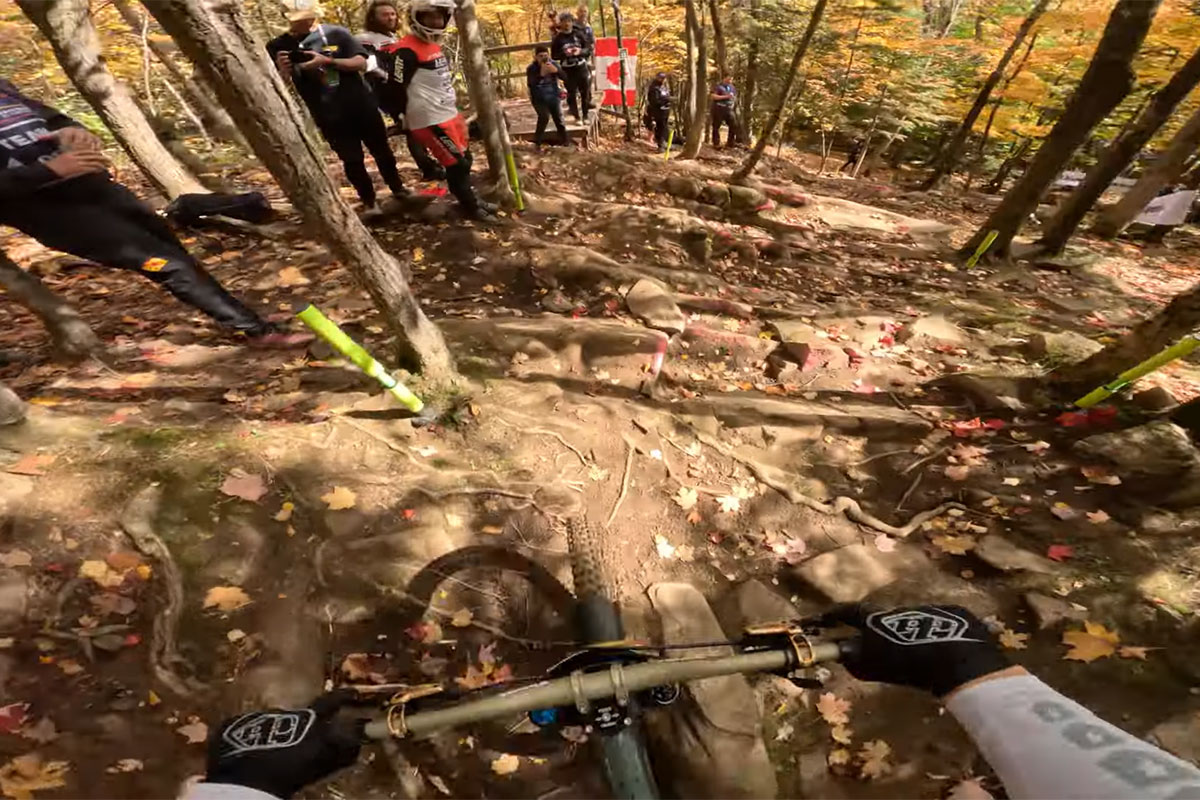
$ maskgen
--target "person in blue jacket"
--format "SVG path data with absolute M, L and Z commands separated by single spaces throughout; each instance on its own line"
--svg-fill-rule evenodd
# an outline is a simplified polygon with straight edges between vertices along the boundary
M 537 122 L 534 143 L 540 149 L 548 122 L 553 119 L 560 138 L 559 144 L 566 146 L 570 143 L 569 136 L 563 118 L 560 97 L 560 79 L 562 74 L 560 68 L 551 58 L 549 48 L 539 45 L 535 50 L 535 58 L 526 71 L 530 101 L 537 114 Z

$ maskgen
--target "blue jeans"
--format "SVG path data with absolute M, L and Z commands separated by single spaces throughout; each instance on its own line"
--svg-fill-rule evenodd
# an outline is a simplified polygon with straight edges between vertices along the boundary
M 563 118 L 560 100 L 555 92 L 553 96 L 547 95 L 535 95 L 532 99 L 532 104 L 537 114 L 537 122 L 535 132 L 535 145 L 540 147 L 548 123 L 552 118 L 560 137 L 560 144 L 565 145 L 569 143 L 569 138 Z

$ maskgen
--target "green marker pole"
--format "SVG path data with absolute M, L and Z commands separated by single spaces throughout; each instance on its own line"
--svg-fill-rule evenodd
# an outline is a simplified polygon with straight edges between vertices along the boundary
M 669 132 L 668 140 L 665 152 L 664 153 L 664 161 L 668 160 L 670 153 L 673 141 L 674 130 L 672 128 Z
M 985 238 L 974 253 L 968 260 L 964 266 L 968 269 L 973 268 L 999 236 L 999 230 L 990 230 Z
M 1190 354 L 1200 346 L 1200 338 L 1192 334 L 1121 374 L 1115 380 L 1096 389 L 1076 401 L 1075 405 L 1080 408 L 1089 408 L 1106 399 L 1140 378 L 1159 369 L 1169 363 Z
M 382 364 L 376 360 L 360 345 L 353 340 L 333 322 L 326 317 L 314 306 L 307 304 L 295 315 L 315 333 L 367 375 L 373 378 L 386 388 L 401 404 L 415 414 L 420 414 L 425 407 L 423 402 L 388 373 Z
M 515 196 L 516 210 L 520 212 L 525 210 L 518 174 L 513 154 L 509 151 L 506 155 L 506 165 L 510 184 Z

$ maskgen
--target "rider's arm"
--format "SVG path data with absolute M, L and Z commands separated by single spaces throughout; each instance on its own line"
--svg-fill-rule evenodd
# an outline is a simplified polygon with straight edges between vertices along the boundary
M 1018 667 L 983 677 L 954 691 L 945 700 L 945 705 L 966 730 L 1003 783 L 1010 798 L 1081 798 L 1106 799 L 1200 797 L 1200 769 L 1159 749 L 1102 720 L 1082 706 L 1059 693 Z

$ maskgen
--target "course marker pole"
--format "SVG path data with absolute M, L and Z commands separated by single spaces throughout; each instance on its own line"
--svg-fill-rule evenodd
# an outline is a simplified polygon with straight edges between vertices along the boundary
M 992 229 L 987 235 L 965 265 L 967 269 L 973 268 L 999 236 L 999 231 Z
M 1074 405 L 1080 408 L 1089 408 L 1106 399 L 1140 378 L 1159 369 L 1169 363 L 1185 356 L 1200 347 L 1200 338 L 1192 334 L 1121 374 L 1113 381 L 1094 390 L 1076 401 Z
M 669 132 L 668 140 L 664 154 L 664 161 L 668 161 L 673 141 L 674 131 L 672 128 Z
M 307 304 L 295 315 L 316 334 L 367 375 L 373 378 L 388 390 L 404 407 L 418 415 L 425 408 L 423 401 L 415 395 L 388 373 L 384 366 L 377 361 L 360 345 L 352 339 L 337 325 L 322 314 L 314 305 Z
M 525 210 L 525 205 L 523 199 L 519 182 L 519 178 L 513 154 L 509 151 L 506 155 L 506 165 L 510 184 L 515 196 L 516 211 L 520 212 Z

